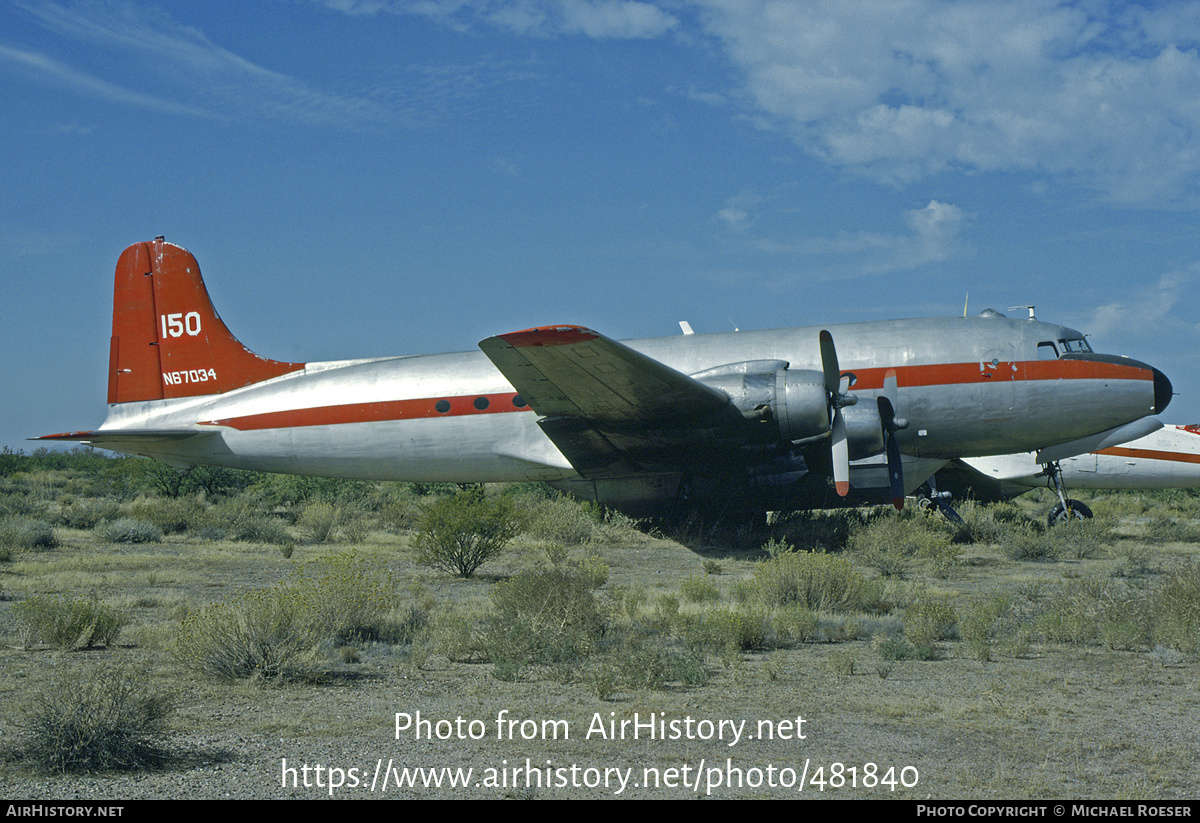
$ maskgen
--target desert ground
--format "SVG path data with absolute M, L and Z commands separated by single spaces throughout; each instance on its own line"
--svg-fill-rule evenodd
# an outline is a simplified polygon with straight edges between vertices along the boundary
M 686 527 L 671 533 L 603 522 L 570 502 L 538 503 L 571 524 L 527 529 L 467 580 L 418 562 L 415 536 L 422 500 L 409 489 L 371 492 L 404 498 L 405 517 L 381 502 L 353 503 L 324 489 L 330 529 L 317 529 L 303 511 L 322 495 L 286 505 L 255 498 L 276 526 L 258 539 L 214 527 L 214 518 L 251 494 L 161 496 L 137 483 L 100 484 L 69 468 L 10 473 L 4 480 L 10 554 L 0 565 L 0 692 L 6 721 L 0 728 L 0 797 L 29 799 L 250 798 L 637 798 L 1194 799 L 1200 746 L 1196 600 L 1197 502 L 1185 493 L 1081 495 L 1097 513 L 1095 522 L 1053 536 L 1038 524 L 1050 502 L 1043 494 L 992 507 L 968 505 L 969 538 L 930 515 L 878 511 L 811 516 L 777 524 L 771 531 Z M 278 592 L 329 567 L 346 570 L 385 599 L 370 631 L 315 645 L 297 676 L 220 677 L 180 650 L 184 633 L 261 592 Z M 107 676 L 170 707 L 153 737 L 154 764 L 115 770 L 40 766 L 29 754 L 43 707 Z M 496 589 L 550 568 L 586 582 L 590 627 L 566 652 L 508 657 L 503 644 L 525 649 L 530 635 L 559 631 L 544 621 L 504 627 Z M 838 558 L 873 592 L 870 609 L 826 602 L 810 610 L 763 600 L 766 570 L 782 556 L 813 551 Z M 51 641 L 31 623 L 29 602 L 102 604 L 123 618 L 119 634 L 109 642 Z M 185 509 L 192 519 L 136 543 L 104 524 Z M 11 532 L 32 519 L 49 527 L 53 545 L 25 545 Z M 358 585 L 344 582 L 330 595 L 316 583 L 304 590 L 332 601 Z M 942 620 L 933 632 L 918 617 L 932 612 Z M 100 501 L 98 523 L 79 516 Z M 750 636 L 720 627 L 751 623 Z

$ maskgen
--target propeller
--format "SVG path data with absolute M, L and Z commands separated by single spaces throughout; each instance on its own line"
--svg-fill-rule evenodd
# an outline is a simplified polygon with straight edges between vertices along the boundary
M 876 397 L 885 443 L 892 501 L 895 509 L 903 509 L 904 495 L 903 466 L 898 444 L 894 433 L 909 426 L 907 419 L 895 417 L 895 407 L 897 392 L 897 377 L 894 369 L 889 369 L 885 374 L 882 393 Z
M 849 493 L 849 449 L 845 422 L 841 411 L 842 407 L 857 404 L 857 397 L 849 394 L 842 394 L 840 390 L 841 376 L 834 342 L 831 334 L 826 330 L 822 330 L 819 336 L 822 367 L 826 392 L 832 416 L 830 430 L 833 473 L 837 493 L 845 498 Z

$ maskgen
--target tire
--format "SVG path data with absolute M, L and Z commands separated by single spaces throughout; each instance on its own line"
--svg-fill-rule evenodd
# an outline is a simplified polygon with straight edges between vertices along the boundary
M 1070 519 L 1079 520 L 1091 519 L 1093 515 L 1089 507 L 1077 500 L 1068 498 L 1067 502 L 1070 509 L 1070 514 L 1065 510 L 1061 502 L 1055 505 L 1050 512 L 1048 518 L 1048 525 L 1052 526 L 1066 522 Z

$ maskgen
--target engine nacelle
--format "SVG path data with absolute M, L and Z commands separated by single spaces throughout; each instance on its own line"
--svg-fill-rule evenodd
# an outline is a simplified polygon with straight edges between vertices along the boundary
M 817 370 L 789 369 L 787 361 L 763 360 L 729 364 L 692 375 L 696 379 L 729 395 L 732 403 L 744 416 L 772 421 L 781 440 L 798 445 L 828 436 L 832 424 L 823 373 Z M 856 460 L 882 453 L 885 448 L 882 420 L 875 402 L 844 406 L 841 411 L 846 425 L 849 459 Z
M 777 428 L 780 439 L 798 444 L 826 436 L 830 430 L 830 411 L 822 372 L 814 370 L 789 369 L 786 361 L 765 360 L 730 364 L 692 375 L 695 379 L 729 394 L 732 404 L 748 418 L 770 419 Z
M 864 402 L 856 405 L 843 408 L 842 413 L 846 425 L 849 459 L 856 460 L 882 453 L 885 449 L 883 426 L 877 404 L 873 402 Z

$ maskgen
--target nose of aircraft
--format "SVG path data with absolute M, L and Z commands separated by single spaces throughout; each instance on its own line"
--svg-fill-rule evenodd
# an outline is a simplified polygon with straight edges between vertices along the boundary
M 1153 368 L 1155 401 L 1154 404 L 1154 414 L 1160 414 L 1169 404 L 1173 395 L 1173 387 L 1170 381 L 1165 374 L 1156 368 Z
M 1062 356 L 1061 360 L 1075 360 L 1111 364 L 1149 371 L 1153 374 L 1154 401 L 1151 414 L 1159 414 L 1168 406 L 1173 395 L 1173 387 L 1171 382 L 1164 373 L 1144 362 L 1126 357 L 1095 353 L 1069 353 Z

